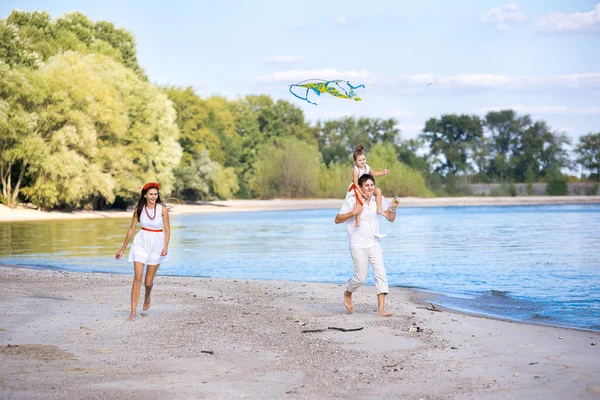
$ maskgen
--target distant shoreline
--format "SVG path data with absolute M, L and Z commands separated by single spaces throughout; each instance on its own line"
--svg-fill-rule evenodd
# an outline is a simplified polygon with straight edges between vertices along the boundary
M 194 204 L 173 204 L 172 215 L 211 213 L 289 210 L 316 209 L 337 209 L 341 207 L 343 200 L 339 199 L 275 199 L 273 200 L 233 200 L 206 202 L 201 202 Z M 400 208 L 437 207 L 493 206 L 549 205 L 588 204 L 600 204 L 600 196 L 528 196 L 506 197 L 454 197 L 432 198 L 419 198 L 409 197 L 401 198 Z M 132 210 L 124 211 L 79 211 L 69 212 L 37 210 L 20 206 L 12 209 L 0 204 L 0 222 L 85 219 L 128 218 L 132 217 Z

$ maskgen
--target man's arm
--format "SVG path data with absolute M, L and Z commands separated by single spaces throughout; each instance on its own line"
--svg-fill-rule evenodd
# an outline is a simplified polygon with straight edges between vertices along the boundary
M 392 201 L 392 206 L 385 211 L 384 212 L 386 219 L 390 222 L 394 222 L 396 217 L 396 210 L 399 204 L 399 201 L 397 197 Z
M 360 214 L 364 207 L 359 205 L 351 210 L 350 212 L 346 213 L 339 213 L 336 215 L 335 222 L 337 224 L 343 223 L 347 221 L 353 217 Z

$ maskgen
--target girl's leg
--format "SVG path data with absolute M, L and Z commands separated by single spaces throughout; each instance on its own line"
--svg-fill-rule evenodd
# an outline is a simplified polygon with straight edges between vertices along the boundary
M 143 307 L 144 312 L 149 309 L 151 305 L 151 299 L 150 297 L 154 278 L 159 267 L 159 263 L 158 265 L 148 265 L 146 270 L 145 285 L 145 297 Z
M 356 224 L 355 222 L 356 227 L 359 227 L 360 225 L 360 215 L 356 215 L 355 220 L 356 218 Z M 355 208 L 361 205 L 357 201 L 355 205 Z
M 384 214 L 383 210 L 382 209 L 382 193 L 380 188 L 376 187 L 374 191 L 376 198 L 377 213 L 380 214 Z
M 140 294 L 140 289 L 142 282 L 142 280 L 144 265 L 143 263 L 136 261 L 134 263 L 134 276 L 131 293 L 131 312 L 129 317 L 129 321 L 134 321 L 136 316 L 136 312 L 137 304 Z

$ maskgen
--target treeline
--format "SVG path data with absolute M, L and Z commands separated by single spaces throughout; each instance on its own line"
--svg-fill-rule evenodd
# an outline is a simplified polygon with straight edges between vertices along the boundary
M 151 84 L 137 61 L 135 39 L 131 33 L 108 22 L 94 22 L 81 13 L 70 13 L 54 20 L 45 12 L 13 11 L 0 25 L 0 201 L 12 207 L 21 201 L 47 208 L 104 208 L 112 205 L 125 206 L 136 198 L 143 183 L 158 179 L 166 197 L 183 200 L 290 197 L 343 197 L 351 178 L 351 152 L 359 144 L 366 146 L 368 163 L 376 169 L 390 168 L 392 174 L 377 180 L 384 193 L 412 196 L 429 196 L 452 193 L 449 183 L 459 175 L 477 181 L 537 181 L 562 176 L 560 170 L 577 162 L 597 180 L 599 169 L 599 134 L 583 136 L 576 148 L 577 160 L 570 161 L 566 147 L 569 143 L 565 136 L 555 133 L 542 121 L 534 122 L 509 110 L 491 113 L 485 117 L 448 115 L 428 120 L 419 139 L 402 141 L 395 119 L 348 118 L 308 124 L 301 109 L 286 101 L 276 101 L 265 95 L 252 95 L 233 100 L 215 96 L 201 99 L 191 88 L 161 87 Z
M 420 138 L 429 149 L 430 184 L 458 176 L 469 177 L 471 182 L 492 182 L 531 183 L 545 181 L 554 186 L 563 188 L 561 194 L 566 194 L 566 183 L 569 178 L 560 171 L 580 167 L 591 174 L 588 176 L 598 182 L 600 169 L 600 133 L 584 135 L 580 138 L 573 151 L 575 159 L 571 159 L 568 147 L 571 143 L 570 139 L 564 134 L 553 131 L 545 121 L 533 121 L 529 115 L 518 115 L 513 110 L 489 111 L 482 120 L 478 116 L 462 115 L 444 115 L 439 118 L 432 118 L 426 122 Z M 550 194 L 559 194 L 550 189 Z

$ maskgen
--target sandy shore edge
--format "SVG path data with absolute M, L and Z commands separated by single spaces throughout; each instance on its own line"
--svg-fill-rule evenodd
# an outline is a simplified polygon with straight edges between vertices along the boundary
M 128 275 L 65 272 L 0 266 L 0 397 L 19 399 L 38 398 L 239 398 L 318 398 L 347 397 L 348 393 L 360 398 L 449 399 L 551 398 L 596 399 L 600 396 L 600 333 L 517 323 L 446 312 L 431 311 L 415 301 L 420 295 L 408 289 L 391 288 L 388 302 L 393 318 L 376 316 L 374 287 L 365 287 L 355 295 L 355 314 L 347 314 L 341 302 L 342 284 L 277 281 L 260 281 L 157 276 L 155 283 L 152 307 L 133 323 L 127 323 L 131 270 Z M 343 332 L 327 328 L 364 328 L 358 331 Z
M 341 207 L 343 200 L 339 199 L 319 199 L 293 200 L 276 199 L 272 200 L 234 200 L 207 202 L 192 204 L 173 204 L 172 215 L 207 213 L 241 212 L 314 209 L 337 209 Z M 406 197 L 401 199 L 400 207 L 404 208 L 427 207 L 499 206 L 542 205 L 577 204 L 600 204 L 600 196 L 532 196 L 528 197 L 464 197 L 442 198 L 414 198 Z M 32 221 L 41 220 L 93 219 L 116 218 L 131 218 L 132 210 L 124 211 L 78 211 L 72 212 L 42 211 L 24 207 L 10 208 L 0 204 L 0 222 Z

